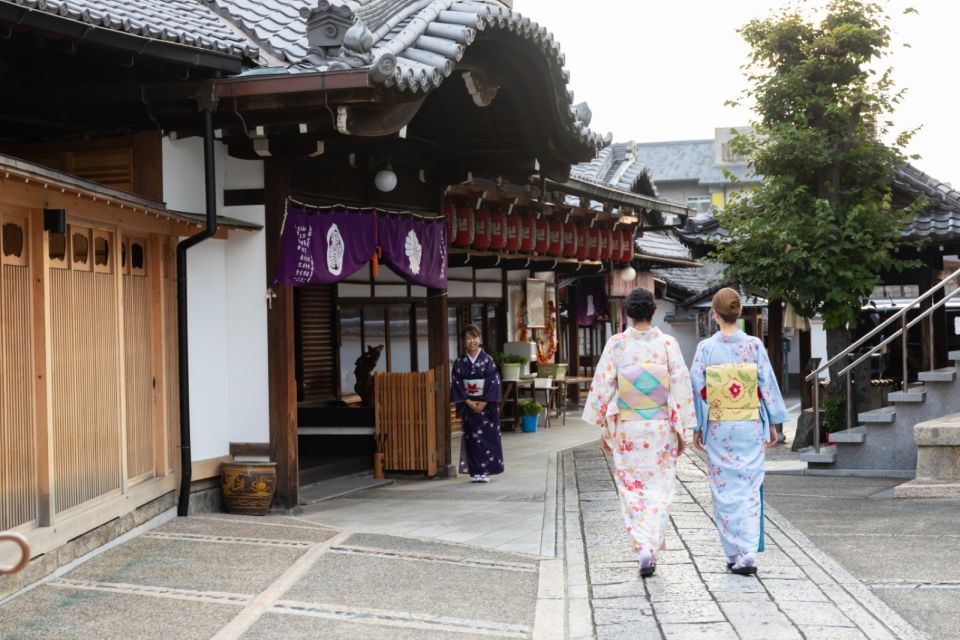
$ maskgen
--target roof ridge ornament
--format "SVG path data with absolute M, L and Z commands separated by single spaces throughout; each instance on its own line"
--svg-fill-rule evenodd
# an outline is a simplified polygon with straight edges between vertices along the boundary
M 363 28 L 355 12 L 356 3 L 352 2 L 339 2 L 328 0 L 317 0 L 317 7 L 310 9 L 302 7 L 299 12 L 301 17 L 305 19 L 307 38 L 311 50 L 325 55 L 325 49 L 343 46 L 348 33 L 359 23 Z M 356 35 L 357 38 L 362 39 L 361 35 Z

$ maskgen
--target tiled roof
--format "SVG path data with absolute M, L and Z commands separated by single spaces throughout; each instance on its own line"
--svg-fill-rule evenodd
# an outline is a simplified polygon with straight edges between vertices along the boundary
M 565 115 L 564 127 L 584 143 L 599 149 L 610 141 L 588 130 L 589 112 L 585 105 L 573 105 L 573 93 L 567 89 L 569 74 L 563 67 L 565 59 L 555 38 L 547 29 L 492 0 L 370 0 L 353 2 L 329 0 L 202 0 L 263 47 L 270 55 L 288 66 L 275 71 L 287 73 L 367 69 L 374 83 L 412 94 L 422 94 L 436 88 L 448 77 L 480 32 L 504 32 L 538 46 L 544 55 Z M 495 95 L 496 87 L 483 74 L 467 72 L 463 75 L 473 98 L 479 104 Z
M 935 179 L 909 164 L 899 166 L 894 169 L 893 188 L 912 199 L 922 196 L 927 197 L 927 206 L 908 222 L 902 232 L 903 238 L 925 242 L 940 242 L 960 240 L 960 193 L 950 186 Z M 686 242 L 699 245 L 713 244 L 728 235 L 710 212 L 688 219 L 679 236 Z
M 10 4 L 87 24 L 92 28 L 99 27 L 150 40 L 157 40 L 210 51 L 238 58 L 256 58 L 258 54 L 257 48 L 240 35 L 231 30 L 219 17 L 200 2 L 192 0 L 53 0 L 0 0 L 1 4 Z
M 693 260 L 688 248 L 677 240 L 671 234 L 654 231 L 649 231 L 636 238 L 637 257 L 648 256 L 681 260 Z
M 599 154 L 591 161 L 571 167 L 571 174 L 582 179 L 609 185 L 625 191 L 637 191 L 638 183 L 644 183 L 644 191 L 650 191 L 646 195 L 657 196 L 656 190 L 650 181 L 650 177 L 646 168 L 637 158 L 635 152 L 635 143 L 631 141 L 626 143 L 614 143 L 601 150 Z
M 717 263 L 707 263 L 697 268 L 664 268 L 651 270 L 654 276 L 663 280 L 674 286 L 686 290 L 691 296 L 702 292 L 722 281 L 724 265 Z
M 731 182 L 723 173 L 723 169 L 727 169 L 739 179 L 747 181 L 755 180 L 749 168 L 743 164 L 733 164 L 718 166 L 715 161 L 714 150 L 714 140 L 707 140 L 642 143 L 634 144 L 634 162 L 646 169 L 655 183 L 677 181 L 695 181 L 701 184 L 723 184 Z

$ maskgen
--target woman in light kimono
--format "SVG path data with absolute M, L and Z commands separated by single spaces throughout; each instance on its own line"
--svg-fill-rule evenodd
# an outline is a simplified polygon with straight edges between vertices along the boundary
M 621 500 L 621 507 L 627 530 L 638 556 L 641 577 L 653 575 L 656 564 L 656 552 L 663 548 L 675 484 L 677 459 L 686 448 L 682 429 L 696 425 L 688 371 L 676 340 L 651 325 L 656 306 L 653 293 L 637 287 L 626 299 L 625 310 L 633 326 L 609 338 L 597 366 L 583 415 L 584 420 L 601 426 L 601 449 L 614 457 L 614 478 Z
M 463 331 L 465 353 L 456 360 L 452 368 L 451 402 L 455 403 L 457 415 L 462 419 L 462 432 L 460 456 L 460 473 L 469 473 L 473 483 L 488 483 L 490 475 L 502 473 L 504 469 L 499 410 L 501 395 L 501 380 L 496 366 L 492 358 L 480 348 L 481 336 L 479 328 L 474 325 L 467 325 Z
M 763 550 L 763 510 L 764 450 L 778 441 L 775 424 L 785 422 L 788 417 L 775 375 L 761 340 L 739 331 L 737 324 L 741 311 L 740 296 L 734 289 L 724 288 L 716 293 L 712 302 L 712 312 L 721 330 L 700 343 L 690 370 L 696 406 L 697 420 L 694 436 L 694 446 L 707 452 L 708 474 L 715 521 L 728 562 L 728 569 L 739 575 L 756 574 L 756 553 Z

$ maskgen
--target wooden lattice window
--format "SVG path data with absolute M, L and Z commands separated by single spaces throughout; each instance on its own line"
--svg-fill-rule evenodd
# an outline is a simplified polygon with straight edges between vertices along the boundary
M 112 256 L 113 246 L 113 234 L 107 231 L 99 230 L 94 230 L 93 235 L 93 259 L 94 271 L 100 273 L 113 273 L 113 260 Z
M 72 270 L 79 271 L 88 271 L 92 270 L 93 259 L 90 240 L 91 232 L 89 228 L 70 226 L 68 232 L 70 237 L 69 244 L 70 266 Z
M 124 267 L 124 273 L 143 277 L 147 275 L 146 264 L 146 240 L 130 237 L 126 243 L 125 260 L 127 263 Z
M 26 221 L 22 219 L 4 218 L 0 232 L 2 239 L 2 250 L 0 254 L 3 264 L 27 266 L 27 246 Z

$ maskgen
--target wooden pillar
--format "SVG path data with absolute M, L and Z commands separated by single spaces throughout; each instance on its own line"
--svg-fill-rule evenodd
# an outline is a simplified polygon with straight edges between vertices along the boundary
M 456 468 L 451 466 L 451 443 L 452 431 L 449 408 L 450 386 L 450 368 L 448 346 L 449 341 L 448 330 L 448 300 L 447 289 L 427 288 L 428 355 L 430 367 L 438 370 L 437 392 L 445 401 L 439 404 L 446 409 L 437 416 L 437 461 L 438 475 L 442 477 L 451 477 L 456 475 Z
M 289 510 L 297 510 L 299 503 L 296 390 L 293 289 L 288 286 L 279 286 L 268 310 L 268 367 L 270 438 L 271 459 L 277 463 L 277 490 L 273 507 Z M 265 220 L 267 275 L 267 286 L 274 279 L 279 259 L 280 234 L 285 208 L 285 200 L 290 192 L 290 169 L 288 159 L 268 158 L 265 162 Z
M 783 308 L 781 299 L 769 300 L 768 306 L 767 349 L 770 361 L 782 390 L 784 388 L 783 371 L 784 356 L 782 340 L 783 336 Z

